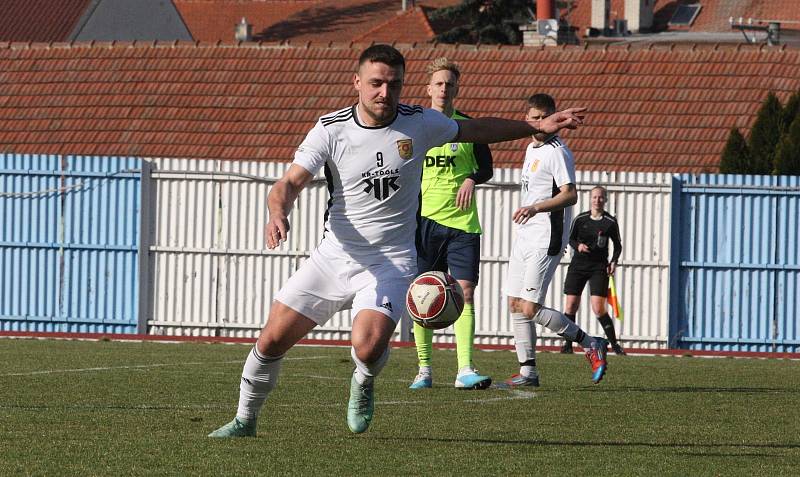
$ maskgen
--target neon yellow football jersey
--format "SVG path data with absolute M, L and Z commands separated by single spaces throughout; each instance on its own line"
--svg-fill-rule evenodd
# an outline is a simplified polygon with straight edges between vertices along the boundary
M 442 225 L 472 233 L 482 233 L 476 204 L 475 195 L 470 207 L 466 210 L 459 209 L 455 203 L 457 193 L 465 179 L 474 173 L 478 168 L 472 143 L 449 143 L 433 148 L 427 151 L 423 169 L 422 184 L 422 202 L 421 215 Z M 470 119 L 455 110 L 451 118 L 456 119 Z

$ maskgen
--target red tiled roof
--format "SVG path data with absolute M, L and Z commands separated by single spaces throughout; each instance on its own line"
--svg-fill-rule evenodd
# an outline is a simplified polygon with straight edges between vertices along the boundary
M 736 19 L 740 17 L 767 20 L 778 20 L 795 22 L 800 21 L 800 11 L 797 0 L 686 0 L 677 2 L 672 0 L 655 0 L 654 7 L 654 31 L 662 31 L 668 29 L 668 23 L 677 7 L 681 3 L 687 4 L 700 3 L 702 7 L 695 20 L 688 30 L 694 32 L 728 32 L 732 31 L 729 21 L 730 16 Z M 583 36 L 585 29 L 591 25 L 591 12 L 592 4 L 591 0 L 576 0 L 571 10 L 561 9 L 561 15 L 566 17 L 572 26 L 578 27 L 579 34 Z M 626 18 L 624 0 L 611 0 L 610 21 Z M 791 23 L 787 23 L 781 27 L 787 29 L 798 29 L 798 25 Z
M 414 8 L 398 14 L 381 24 L 366 32 L 362 35 L 353 38 L 354 41 L 370 41 L 378 43 L 391 43 L 401 38 L 404 43 L 426 42 L 430 41 L 434 38 L 435 34 L 422 8 Z
M 254 39 L 260 41 L 332 41 L 336 42 L 367 41 L 400 41 L 409 43 L 432 40 L 433 32 L 423 12 L 422 8 L 439 8 L 456 4 L 460 0 L 422 0 L 416 2 L 417 7 L 406 12 L 401 12 L 401 1 L 371 0 L 338 0 L 334 2 L 318 0 L 173 0 L 195 40 L 206 41 L 233 41 L 234 25 L 244 17 L 253 25 Z
M 188 43 L 97 43 L 92 44 L 0 44 L 0 142 L 0 152 L 58 154 L 114 155 L 286 161 L 319 116 L 355 102 L 352 80 L 353 66 L 364 44 L 292 47 L 284 44 L 213 45 Z M 748 128 L 768 91 L 775 91 L 781 101 L 800 88 L 800 51 L 786 48 L 651 46 L 647 48 L 606 47 L 562 47 L 551 49 L 433 46 L 427 44 L 411 48 L 398 45 L 409 63 L 403 102 L 427 105 L 424 67 L 433 58 L 444 55 L 460 63 L 464 74 L 457 107 L 470 115 L 521 118 L 526 97 L 539 90 L 554 95 L 562 107 L 582 105 L 590 108 L 587 125 L 566 135 L 580 169 L 676 172 L 715 171 L 730 127 Z M 497 165 L 519 165 L 525 140 L 492 146 Z
M 233 42 L 235 27 L 244 17 L 252 25 L 254 35 L 260 35 L 262 31 L 295 14 L 322 2 L 321 0 L 172 0 L 178 10 L 194 39 L 200 41 L 220 41 Z
M 83 14 L 90 0 L 2 0 L 0 19 L 0 41 L 34 41 L 39 42 L 66 41 Z
M 700 0 L 702 7 L 694 23 L 691 27 L 691 31 L 716 31 L 725 32 L 732 31 L 729 20 L 732 16 L 735 20 L 742 17 L 745 21 L 749 18 L 763 20 L 800 21 L 800 6 L 796 0 Z M 799 27 L 790 22 L 781 27 L 787 29 L 796 29 Z
M 793 21 L 800 21 L 800 9 L 796 0 L 762 0 L 753 2 L 751 10 L 745 15 L 764 20 Z

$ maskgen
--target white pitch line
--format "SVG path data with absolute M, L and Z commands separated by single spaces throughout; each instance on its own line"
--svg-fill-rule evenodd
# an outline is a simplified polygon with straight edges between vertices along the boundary
M 508 396 L 486 398 L 466 399 L 459 402 L 472 403 L 483 403 L 501 401 L 505 401 L 525 399 L 531 399 L 537 396 L 534 393 L 511 391 Z M 420 404 L 430 405 L 431 401 L 376 401 L 376 404 L 385 405 L 397 405 Z M 449 401 L 450 403 L 455 401 Z
M 483 403 L 515 400 L 528 399 L 532 399 L 536 397 L 536 393 L 530 392 L 522 392 L 514 390 L 509 392 L 509 395 L 489 398 L 481 398 L 449 401 L 441 404 L 451 404 L 455 402 L 472 403 Z M 380 406 L 403 405 L 423 405 L 430 406 L 432 401 L 424 400 L 402 400 L 388 401 L 376 400 L 375 404 Z M 328 407 L 337 408 L 346 405 L 343 403 L 320 404 L 312 405 L 303 405 L 310 407 Z M 279 407 L 296 407 L 298 404 L 279 404 L 273 403 L 272 406 Z
M 338 377 L 332 376 L 308 375 L 288 374 L 284 377 L 301 378 L 305 378 L 323 380 L 328 380 L 345 381 L 345 378 Z M 348 381 L 351 378 L 347 378 Z
M 12 373 L 0 374 L 0 377 L 23 376 L 30 376 L 47 374 L 70 373 L 119 370 L 132 369 L 143 369 L 164 367 L 177 366 L 189 366 L 238 363 L 243 364 L 243 359 L 217 362 L 194 362 L 172 363 L 164 363 L 144 365 L 132 365 L 124 366 L 102 367 L 83 368 L 67 369 L 45 370 L 20 373 Z M 317 356 L 313 357 L 283 358 L 287 360 L 301 360 L 328 359 L 324 356 Z
M 230 361 L 210 362 L 164 363 L 145 365 L 135 365 L 111 367 L 100 367 L 36 371 L 24 373 L 11 373 L 1 374 L 0 377 L 45 375 L 46 374 L 71 373 L 136 369 L 147 369 L 174 366 L 188 366 L 242 363 L 242 360 L 228 360 Z M 482 403 L 526 399 L 533 399 L 538 395 L 534 392 L 511 389 L 506 396 L 466 399 L 460 402 L 475 403 Z M 284 377 L 293 378 L 302 378 L 335 381 L 344 381 L 350 378 L 331 376 L 289 374 Z M 404 401 L 377 401 L 376 404 L 385 405 L 406 405 L 431 404 L 426 400 L 406 400 Z M 305 360 L 328 359 L 324 356 L 285 358 L 287 360 Z M 317 405 L 316 407 L 340 407 L 342 403 Z M 293 407 L 297 404 L 272 404 L 278 407 Z
M 482 403 L 496 401 L 514 400 L 523 399 L 533 399 L 538 395 L 534 392 L 525 391 L 519 390 L 510 390 L 509 392 L 510 396 L 502 397 L 489 398 L 471 399 L 463 401 L 468 402 Z
M 526 399 L 532 399 L 537 397 L 537 393 L 516 389 L 508 390 L 508 395 L 488 398 L 483 398 L 465 399 L 459 402 L 474 403 L 483 403 Z M 350 380 L 345 378 L 330 376 L 308 375 L 290 374 L 285 377 L 298 378 L 302 378 L 339 381 Z M 429 405 L 430 401 L 426 400 L 420 401 L 415 400 L 411 401 L 376 401 L 376 404 L 385 405 L 410 405 L 425 404 Z M 320 405 L 320 407 L 338 407 L 342 404 L 329 404 L 327 405 Z M 296 406 L 293 404 L 287 404 L 283 405 L 276 405 L 279 407 L 291 407 Z M 407 381 L 399 380 L 395 380 L 404 383 Z

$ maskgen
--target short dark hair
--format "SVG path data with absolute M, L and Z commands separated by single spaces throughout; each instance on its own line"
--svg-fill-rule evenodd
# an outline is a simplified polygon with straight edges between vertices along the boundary
M 358 64 L 359 68 L 367 61 L 383 63 L 392 67 L 402 67 L 405 72 L 405 60 L 402 54 L 392 46 L 383 44 L 378 44 L 369 47 L 361 53 Z
M 538 109 L 548 114 L 552 114 L 556 112 L 556 105 L 555 101 L 553 97 L 547 94 L 543 93 L 539 93 L 531 96 L 527 101 L 529 109 L 534 108 Z

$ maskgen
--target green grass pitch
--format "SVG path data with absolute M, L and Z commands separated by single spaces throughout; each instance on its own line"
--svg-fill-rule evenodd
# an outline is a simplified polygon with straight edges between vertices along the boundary
M 267 401 L 256 439 L 214 440 L 205 435 L 232 418 L 237 407 L 239 374 L 249 346 L 218 344 L 1 339 L 0 350 L 0 475 L 231 475 L 366 475 L 477 475 L 615 475 L 747 475 L 799 475 L 800 466 L 800 373 L 797 362 L 786 360 L 628 356 L 609 356 L 609 373 L 600 385 L 591 385 L 589 367 L 582 355 L 538 354 L 543 387 L 530 391 L 460 391 L 453 388 L 456 367 L 454 350 L 434 350 L 434 389 L 414 391 L 406 388 L 417 371 L 413 348 L 394 349 L 390 361 L 377 381 L 375 418 L 368 433 L 353 436 L 346 427 L 345 414 L 351 364 L 347 348 L 325 347 L 296 347 L 286 356 L 278 388 Z M 509 351 L 475 352 L 478 369 L 500 381 L 515 371 L 515 355 Z

